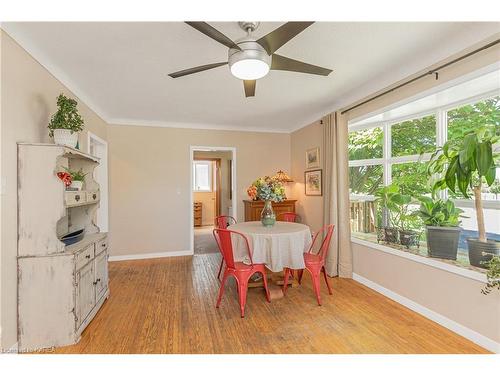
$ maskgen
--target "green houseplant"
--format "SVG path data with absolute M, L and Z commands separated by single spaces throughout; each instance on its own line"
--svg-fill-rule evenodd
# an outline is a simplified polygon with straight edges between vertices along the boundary
M 76 170 L 72 170 L 68 168 L 64 168 L 71 178 L 71 182 L 70 187 L 74 189 L 81 190 L 82 190 L 84 181 L 87 174 L 88 173 L 84 173 L 82 169 Z
M 454 193 L 458 191 L 468 200 L 473 193 L 479 234 L 478 238 L 467 238 L 470 264 L 479 267 L 484 267 L 483 262 L 489 260 L 490 256 L 484 253 L 500 255 L 500 243 L 486 238 L 483 208 L 481 195 L 484 184 L 490 186 L 494 183 L 500 156 L 498 152 L 493 152 L 493 147 L 500 139 L 495 133 L 495 126 L 485 126 L 468 133 L 458 141 L 448 141 L 434 152 L 428 165 L 428 173 L 431 177 L 437 175 L 441 176 L 433 183 L 433 193 L 440 189 L 448 188 Z
M 379 188 L 375 194 L 377 203 L 382 207 L 383 223 L 384 241 L 391 243 L 400 243 L 407 247 L 418 244 L 418 240 L 419 234 L 411 229 L 411 223 L 414 219 L 414 215 L 409 208 L 412 201 L 412 196 L 400 193 L 399 186 L 392 184 L 387 186 Z M 378 228 L 380 231 L 382 228 Z
M 459 238 L 460 234 L 460 222 L 459 217 L 464 211 L 454 206 L 456 205 L 450 200 L 435 199 L 425 196 L 419 197 L 420 207 L 418 214 L 422 219 L 426 226 L 427 238 L 427 246 L 429 256 L 433 257 L 456 260 L 457 256 Z
M 78 140 L 78 134 L 83 128 L 84 122 L 77 109 L 77 101 L 73 99 L 68 98 L 64 95 L 60 94 L 57 99 L 58 111 L 52 116 L 48 126 L 49 132 L 49 136 L 54 138 L 54 143 L 71 147 L 76 147 Z

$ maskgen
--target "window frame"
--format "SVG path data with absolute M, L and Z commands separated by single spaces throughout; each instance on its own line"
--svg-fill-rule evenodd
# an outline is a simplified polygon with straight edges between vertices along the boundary
M 200 193 L 210 193 L 214 191 L 213 186 L 214 182 L 213 180 L 212 161 L 206 160 L 194 160 L 193 163 L 193 187 L 192 185 L 193 192 Z M 198 165 L 207 165 L 208 169 L 209 189 L 198 189 L 197 186 L 197 179 L 196 166 Z
M 367 124 L 355 125 L 348 126 L 348 133 L 356 131 L 378 127 L 382 128 L 384 140 L 382 145 L 383 151 L 383 158 L 365 159 L 348 161 L 348 167 L 353 167 L 383 165 L 383 186 L 389 186 L 392 182 L 392 165 L 415 162 L 429 162 L 432 153 L 425 153 L 421 155 L 409 155 L 392 157 L 391 126 L 405 121 L 409 121 L 422 118 L 427 116 L 434 115 L 436 120 L 436 147 L 442 147 L 447 140 L 448 120 L 448 112 L 457 108 L 467 105 L 471 105 L 500 95 L 499 90 L 494 90 L 462 100 L 451 103 L 429 110 L 423 111 L 389 120 L 375 122 Z M 485 208 L 500 209 L 500 201 L 483 199 L 483 205 Z M 474 205 L 473 201 L 461 199 L 453 200 L 457 207 L 470 207 Z M 443 190 L 438 193 L 442 199 L 447 199 L 448 195 L 447 191 Z M 360 194 L 350 194 L 350 197 L 354 197 L 359 198 Z M 366 195 L 366 197 L 371 199 L 375 197 Z

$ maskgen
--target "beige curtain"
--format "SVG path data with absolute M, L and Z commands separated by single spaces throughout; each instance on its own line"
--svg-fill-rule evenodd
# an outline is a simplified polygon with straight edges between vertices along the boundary
M 323 219 L 323 224 L 336 224 L 326 262 L 326 269 L 329 276 L 338 276 L 348 278 L 352 278 L 352 256 L 350 244 L 350 220 L 349 197 L 348 166 L 348 131 L 346 118 L 336 111 L 322 119 L 323 133 L 323 153 L 324 157 L 323 164 L 324 168 L 323 177 L 324 214 Z

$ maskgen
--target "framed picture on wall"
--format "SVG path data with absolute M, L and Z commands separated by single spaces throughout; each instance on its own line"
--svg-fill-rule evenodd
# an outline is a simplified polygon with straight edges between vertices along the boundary
M 317 170 L 305 171 L 305 196 L 322 196 L 322 169 Z
M 306 151 L 306 169 L 317 168 L 321 167 L 320 166 L 320 156 L 319 147 L 315 147 L 317 148 L 310 149 Z

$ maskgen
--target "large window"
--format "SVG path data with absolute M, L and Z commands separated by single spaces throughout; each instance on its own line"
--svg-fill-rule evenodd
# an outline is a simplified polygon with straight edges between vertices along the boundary
M 384 214 L 375 202 L 375 195 L 378 188 L 394 183 L 399 186 L 400 191 L 415 198 L 424 195 L 430 195 L 431 191 L 427 174 L 427 167 L 431 154 L 448 140 L 460 140 L 468 132 L 487 124 L 496 126 L 497 131 L 500 136 L 500 96 L 489 95 L 479 99 L 461 100 L 458 104 L 441 106 L 415 115 L 383 121 L 384 115 L 377 115 L 376 121 L 361 121 L 357 124 L 350 125 L 349 142 L 349 169 L 351 204 L 351 231 L 354 237 L 377 242 L 376 227 L 382 225 Z M 487 236 L 500 240 L 500 168 L 497 168 L 497 180 L 492 186 L 483 190 Z M 445 191 L 440 193 L 444 199 L 449 197 L 455 200 L 456 205 L 464 210 L 467 217 L 462 220 L 462 235 L 460 241 L 460 253 L 459 262 L 468 264 L 465 236 L 478 236 L 473 201 L 464 199 L 461 195 Z M 426 255 L 425 229 L 420 219 L 415 219 L 412 223 L 411 227 L 421 233 L 420 249 L 415 252 Z M 416 199 L 412 209 L 418 208 Z

